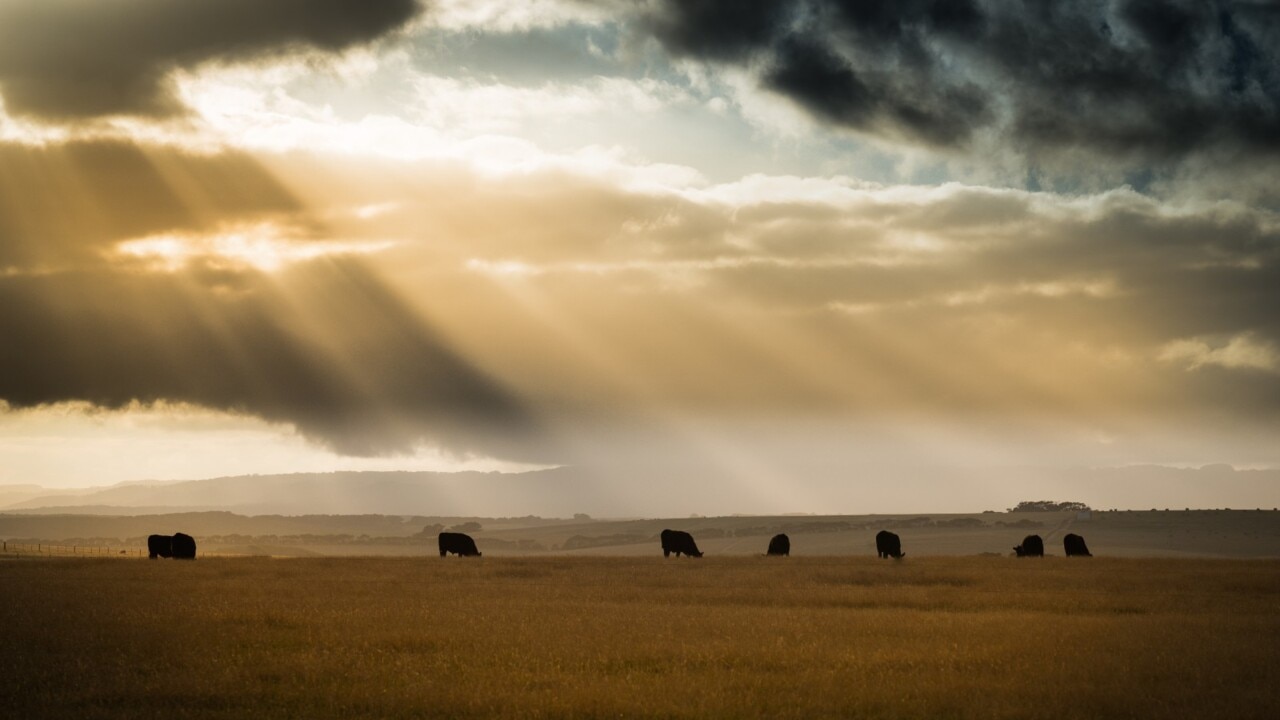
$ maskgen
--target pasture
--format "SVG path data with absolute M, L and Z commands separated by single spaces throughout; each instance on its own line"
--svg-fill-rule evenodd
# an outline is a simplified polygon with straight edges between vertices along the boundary
M 1270 718 L 1280 703 L 1280 560 L 1091 558 L 909 557 L 900 562 L 869 557 L 708 557 L 702 560 L 622 557 L 490 557 L 478 558 L 205 558 L 194 562 L 90 559 L 13 559 L 0 561 L 0 706 L 5 717 L 167 718 L 540 717 L 660 717 L 1061 718 L 1135 717 Z

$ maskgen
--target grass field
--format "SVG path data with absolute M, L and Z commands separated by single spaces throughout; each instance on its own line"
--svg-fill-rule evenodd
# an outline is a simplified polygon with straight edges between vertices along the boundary
M 0 562 L 0 717 L 240 718 L 471 717 L 633 717 L 1086 718 L 1113 717 L 1271 718 L 1280 703 L 1280 561 L 967 557 L 827 558 L 708 557 L 704 560 L 614 557 L 482 558 L 361 558 L 208 558 L 192 562 L 135 560 L 23 559 Z

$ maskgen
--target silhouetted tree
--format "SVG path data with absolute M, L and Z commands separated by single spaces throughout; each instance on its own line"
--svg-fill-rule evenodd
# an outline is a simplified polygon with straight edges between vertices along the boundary
M 1007 512 L 1048 512 L 1071 511 L 1079 511 L 1092 510 L 1087 504 L 1079 502 L 1058 502 L 1045 500 L 1039 501 L 1024 501 L 1020 502 L 1013 508 L 1009 508 Z

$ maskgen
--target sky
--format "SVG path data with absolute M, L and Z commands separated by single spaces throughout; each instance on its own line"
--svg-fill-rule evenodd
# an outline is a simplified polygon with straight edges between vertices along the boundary
M 564 465 L 600 467 L 602 490 L 651 472 L 692 484 L 712 474 L 787 511 L 875 511 L 846 505 L 850 487 L 904 483 L 899 503 L 936 511 L 974 509 L 946 489 L 950 469 L 1229 465 L 1280 469 L 1280 4 L 1260 1 L 714 0 L 274 0 L 0 0 L 0 482 L 76 488 L 132 480 L 339 469 L 516 470 Z M 1209 482 L 1151 502 L 1214 504 Z M 1042 494 L 1036 484 L 1004 481 L 1010 505 Z M 1280 503 L 1280 486 L 1258 485 L 1258 505 Z

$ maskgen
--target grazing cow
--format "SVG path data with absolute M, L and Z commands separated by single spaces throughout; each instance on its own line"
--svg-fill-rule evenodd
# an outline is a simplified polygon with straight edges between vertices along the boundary
M 789 537 L 785 534 L 777 534 L 770 540 L 767 551 L 767 555 L 774 556 L 789 556 L 790 546 Z
M 1044 547 L 1042 538 L 1038 535 L 1030 535 L 1025 537 L 1021 545 L 1013 547 L 1017 557 L 1044 557 Z
M 166 535 L 159 535 L 153 534 L 148 537 L 147 544 L 150 559 L 163 558 L 169 558 L 173 557 L 173 537 Z
M 669 557 L 672 552 L 678 557 L 682 555 L 701 558 L 703 554 L 697 547 L 693 538 L 688 532 L 665 529 L 661 533 L 661 543 L 664 557 Z
M 1081 556 L 1092 557 L 1082 536 L 1075 534 L 1068 534 L 1064 536 L 1064 547 L 1065 553 L 1068 557 L 1075 556 Z
M 444 557 L 451 552 L 459 556 L 465 557 L 470 556 L 479 557 L 483 554 L 478 550 L 474 541 L 469 535 L 461 533 L 445 532 L 440 532 L 438 536 L 438 544 L 440 557 Z
M 885 558 L 892 557 L 896 559 L 900 559 L 906 555 L 901 550 L 901 544 L 899 536 L 891 532 L 882 530 L 876 534 L 876 545 L 879 558 Z
M 172 551 L 172 556 L 176 559 L 190 559 L 194 560 L 196 557 L 196 542 L 191 536 L 181 533 L 175 533 L 172 537 L 171 545 Z

